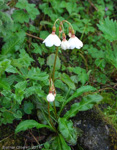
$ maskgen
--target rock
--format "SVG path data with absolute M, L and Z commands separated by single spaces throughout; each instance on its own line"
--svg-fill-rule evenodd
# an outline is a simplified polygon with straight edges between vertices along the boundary
M 74 126 L 75 126 L 81 129 L 83 132 L 82 136 L 78 138 L 78 144 L 85 150 L 117 150 L 113 147 L 116 147 L 113 141 L 111 140 L 111 136 L 117 137 L 117 133 L 116 132 L 113 128 L 113 127 L 103 120 L 102 116 L 100 116 L 98 111 L 95 109 L 90 110 L 85 112 L 79 112 L 76 117 L 73 118 Z M 114 130 L 114 134 L 116 135 L 113 135 L 112 130 Z

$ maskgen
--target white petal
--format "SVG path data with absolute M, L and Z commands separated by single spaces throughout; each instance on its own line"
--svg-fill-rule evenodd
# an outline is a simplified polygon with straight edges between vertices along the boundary
M 62 41 L 61 44 L 61 48 L 65 50 L 68 49 L 69 49 L 70 46 L 68 41 L 66 40 L 64 41 Z
M 83 45 L 82 41 L 80 41 L 76 36 L 75 39 L 76 43 L 75 41 L 76 45 L 75 43 L 76 48 L 81 49 L 79 48 L 83 47 Z
M 47 101 L 49 102 L 53 102 L 55 100 L 55 96 L 51 93 L 50 92 L 47 96 Z
M 70 49 L 74 49 L 75 48 L 80 49 L 83 45 L 82 41 L 81 41 L 76 37 L 72 37 L 69 39 Z
M 56 46 L 60 46 L 61 42 L 61 41 L 57 35 L 55 34 L 53 39 L 54 41 L 54 45 Z
M 74 49 L 75 47 L 75 40 L 72 36 L 68 41 L 70 46 L 70 49 Z
M 53 35 L 51 34 L 42 42 L 45 43 L 46 46 L 49 47 L 53 46 Z
M 52 45 L 59 46 L 60 46 L 61 42 L 59 38 L 56 34 L 51 34 L 42 42 L 45 43 L 46 46 L 49 47 L 54 46 Z

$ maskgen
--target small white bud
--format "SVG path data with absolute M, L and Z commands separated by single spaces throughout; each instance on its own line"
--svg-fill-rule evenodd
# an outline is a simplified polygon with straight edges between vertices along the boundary
M 47 101 L 49 102 L 53 102 L 55 100 L 55 96 L 51 93 L 50 92 L 47 96 Z

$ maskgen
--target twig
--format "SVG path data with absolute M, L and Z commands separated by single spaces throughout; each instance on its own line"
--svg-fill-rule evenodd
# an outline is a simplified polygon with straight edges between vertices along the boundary
M 92 0 L 88 0 L 88 1 L 91 5 L 91 6 L 95 8 L 96 11 L 98 11 L 98 10 L 95 5 L 90 1 Z
M 14 133 L 12 133 L 12 134 L 5 138 L 0 141 L 1 142 L 2 142 L 12 136 Z
M 40 144 L 36 138 L 32 133 L 30 130 L 30 133 L 33 137 L 35 141 L 36 141 L 38 145 Z
M 28 33 L 25 34 L 29 36 L 40 40 L 43 41 L 43 39 L 41 38 Z

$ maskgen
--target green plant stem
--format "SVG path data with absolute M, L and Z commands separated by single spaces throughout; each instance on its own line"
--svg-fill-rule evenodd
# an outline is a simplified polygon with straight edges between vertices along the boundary
M 53 73 L 52 78 L 54 84 L 54 78 L 55 72 L 56 62 L 58 54 L 58 48 L 57 46 L 55 57 L 53 69 L 53 71 L 52 75 Z
M 54 78 L 55 72 L 56 62 L 58 54 L 58 48 L 57 46 L 55 57 L 53 69 L 53 73 L 52 78 L 54 84 Z M 53 102 L 55 114 L 55 115 L 57 119 L 57 114 L 55 105 L 55 101 Z
M 50 105 L 48 101 L 48 113 L 50 122 L 55 131 L 56 131 L 56 129 L 53 124 L 50 116 Z

